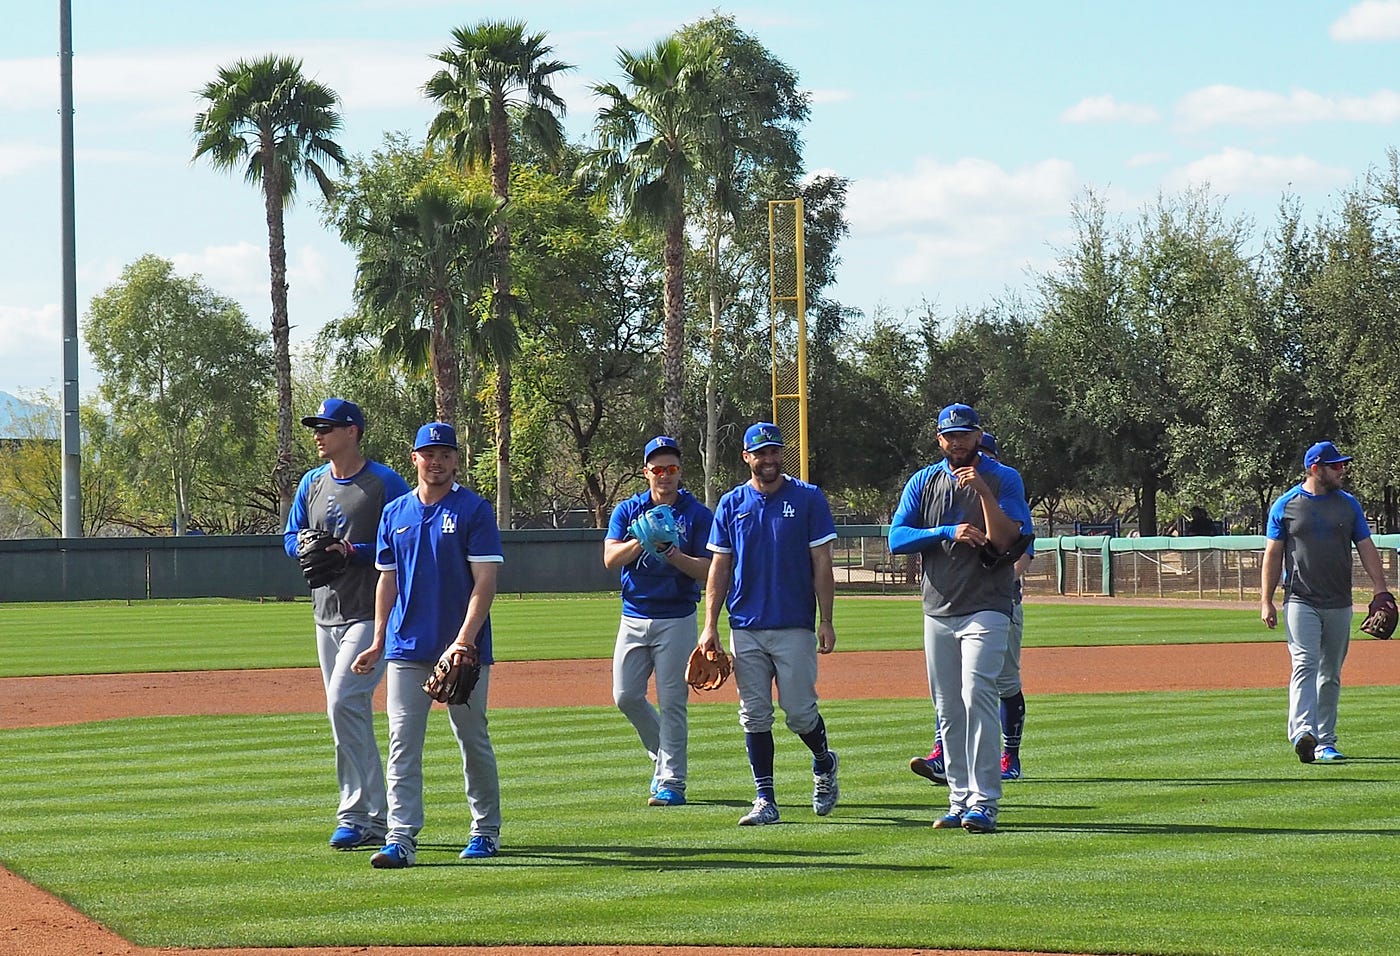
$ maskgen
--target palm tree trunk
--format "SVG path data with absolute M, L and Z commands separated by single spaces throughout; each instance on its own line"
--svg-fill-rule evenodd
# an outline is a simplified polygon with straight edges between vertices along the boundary
M 512 431 L 512 409 L 510 355 L 497 355 L 496 434 L 496 510 L 499 529 L 510 529 L 512 522 L 511 445 Z M 511 295 L 511 236 L 508 220 L 503 215 L 497 225 L 494 241 L 495 262 L 492 304 L 498 326 L 504 328 L 513 320 L 514 310 Z M 503 98 L 493 97 L 490 131 L 491 152 L 491 173 L 493 192 L 503 207 L 509 198 L 509 174 L 510 170 L 509 127 Z
M 666 228 L 663 258 L 664 264 L 664 353 L 663 358 L 664 392 L 663 414 L 666 433 L 680 442 L 683 422 L 682 408 L 684 385 L 684 299 L 685 213 L 681 212 L 673 217 Z
M 721 323 L 721 307 L 719 289 L 713 279 L 709 293 L 710 315 L 710 346 L 709 365 L 706 384 L 706 429 L 703 458 L 706 506 L 713 510 L 717 505 L 718 434 L 720 412 L 718 390 L 718 370 L 720 358 Z M 717 254 L 713 254 L 711 266 L 717 266 Z
M 271 323 L 275 380 L 277 392 L 276 459 L 272 474 L 273 484 L 278 497 L 280 526 L 285 526 L 295 491 L 296 477 L 293 472 L 293 435 L 291 369 L 289 345 L 288 287 L 287 278 L 284 223 L 283 188 L 270 142 L 263 146 L 264 198 L 269 240 Z
M 435 296 L 431 305 L 430 360 L 433 370 L 437 419 L 455 427 L 457 415 L 457 398 L 460 388 L 457 351 L 446 329 L 446 305 L 441 296 Z

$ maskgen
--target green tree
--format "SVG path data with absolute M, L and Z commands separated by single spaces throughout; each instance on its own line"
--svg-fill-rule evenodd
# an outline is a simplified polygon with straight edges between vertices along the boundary
M 95 445 L 122 454 L 128 476 L 149 496 L 149 504 L 179 536 L 190 526 L 191 505 L 201 483 L 252 458 L 270 376 L 264 336 L 252 327 L 237 304 L 208 290 L 198 279 L 176 276 L 171 262 L 149 254 L 126 267 L 118 281 L 93 298 L 83 321 L 84 340 L 102 379 L 98 393 L 110 409 L 110 423 Z
M 512 160 L 512 111 L 519 135 L 547 155 L 556 155 L 564 143 L 559 118 L 565 111 L 565 102 L 552 88 L 553 79 L 573 66 L 547 57 L 553 52 L 542 34 L 527 34 L 524 22 L 483 21 L 454 31 L 454 44 L 434 57 L 446 67 L 429 78 L 424 92 L 442 107 L 428 129 L 430 142 L 447 142 L 455 159 L 473 165 L 489 161 L 492 190 L 502 206 L 509 201 Z M 492 340 L 497 375 L 496 400 L 496 486 L 497 521 L 503 529 L 511 526 L 511 369 L 516 339 L 497 334 Z M 518 311 L 511 279 L 511 232 L 508 218 L 500 216 L 495 223 L 491 308 L 495 325 L 502 329 L 513 323 Z
M 62 470 L 59 434 L 62 411 L 57 396 L 42 393 L 31 400 L 34 406 L 13 420 L 12 438 L 0 439 L 0 498 L 10 519 L 0 526 L 0 538 L 62 536 Z M 82 511 L 81 524 L 84 538 L 103 535 L 126 523 L 122 514 L 122 481 L 110 460 L 93 449 L 91 442 L 94 421 L 101 421 L 101 411 L 89 399 L 78 410 L 86 453 L 81 474 Z
M 798 132 L 809 116 L 807 94 L 799 87 L 797 75 L 754 37 L 738 28 L 733 16 L 717 14 L 684 27 L 676 36 L 682 43 L 696 47 L 698 57 L 712 49 L 716 64 L 710 83 L 714 114 L 711 137 L 701 143 L 702 179 L 693 191 L 689 217 L 698 227 L 704 243 L 699 268 L 700 298 L 709 305 L 708 354 L 703 362 L 705 373 L 704 465 L 706 501 L 713 507 L 720 491 L 715 480 L 719 457 L 724 328 L 728 314 L 748 288 L 761 285 L 768 266 L 767 232 L 768 200 L 798 196 L 802 162 Z
M 659 228 L 663 238 L 664 287 L 663 430 L 678 439 L 682 438 L 685 382 L 685 285 L 687 192 L 706 182 L 707 148 L 720 137 L 713 85 L 719 62 L 714 46 L 700 37 L 689 44 L 672 35 L 643 52 L 619 51 L 618 62 L 625 76 L 626 90 L 614 83 L 597 84 L 592 88 L 604 102 L 597 115 L 598 146 L 587 155 L 586 169 L 602 190 L 620 202 L 627 219 L 638 226 Z
M 491 271 L 492 236 L 504 215 L 495 198 L 488 193 L 474 192 L 459 180 L 437 174 L 423 180 L 402 199 L 359 223 L 351 234 L 358 247 L 356 294 L 367 307 L 393 320 L 384 330 L 384 347 L 402 356 L 426 356 L 434 378 L 437 419 L 456 424 L 461 400 L 462 342 L 471 341 L 475 355 L 483 350 L 514 349 L 514 325 L 501 326 L 498 319 L 479 322 L 477 308 Z
M 332 138 L 341 127 L 337 94 L 328 87 L 303 75 L 300 59 L 271 55 L 220 68 L 216 79 L 199 91 L 206 108 L 196 115 L 193 131 L 196 140 L 195 159 L 206 155 L 217 168 L 230 170 L 242 168 L 246 181 L 262 189 L 269 242 L 272 344 L 277 393 L 276 461 L 272 472 L 283 519 L 289 511 L 297 480 L 293 460 L 291 375 L 284 211 L 293 200 L 299 178 L 310 177 L 325 197 L 333 192 L 333 183 L 323 164 L 343 168 L 345 161 L 341 146 Z

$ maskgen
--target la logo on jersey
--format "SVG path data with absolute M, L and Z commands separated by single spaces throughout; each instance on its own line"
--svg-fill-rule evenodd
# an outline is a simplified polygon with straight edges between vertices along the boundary
M 786 518 L 795 516 L 796 512 L 792 505 L 786 499 L 783 503 L 782 516 Z
M 441 532 L 444 534 L 454 534 L 458 525 L 453 514 L 443 513 L 441 523 Z

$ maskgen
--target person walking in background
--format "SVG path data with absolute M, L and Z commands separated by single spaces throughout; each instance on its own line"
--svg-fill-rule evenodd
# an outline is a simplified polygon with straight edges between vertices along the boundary
M 946 458 L 915 473 L 906 484 L 891 525 L 890 548 L 893 554 L 921 553 L 923 571 L 922 594 L 926 664 L 944 755 L 950 809 L 933 824 L 939 828 L 959 827 L 975 833 L 995 832 L 1002 789 L 999 755 L 1000 723 L 997 679 L 1004 667 L 1016 589 L 1014 560 L 1003 560 L 1033 529 L 1019 473 L 978 452 L 982 434 L 978 413 L 966 404 L 951 404 L 939 412 L 937 438 Z M 997 557 L 990 567 L 983 560 L 986 553 Z
M 1026 707 L 1021 678 L 1021 656 L 1024 623 L 1023 584 L 1024 575 L 1034 557 L 1034 549 L 1032 545 L 1015 562 L 1015 597 L 1008 635 L 1007 651 L 1002 669 L 997 678 L 1003 744 L 1001 758 L 1001 776 L 1003 780 L 1020 779 L 1022 772 L 1020 753 L 1026 714 Z M 937 785 L 947 784 L 941 737 L 936 736 L 933 747 L 927 756 L 916 756 L 910 760 L 910 770 Z M 997 462 L 1001 461 L 996 439 L 991 433 L 983 431 L 979 447 L 980 452 Z
M 1353 544 L 1376 595 L 1387 593 L 1384 567 L 1358 500 L 1342 488 L 1351 456 L 1342 455 L 1331 441 L 1313 444 L 1304 455 L 1304 479 L 1275 500 L 1269 511 L 1261 576 L 1260 617 L 1267 628 L 1275 629 L 1279 618 L 1273 599 L 1282 575 L 1284 586 L 1284 627 L 1292 664 L 1289 692 L 1288 737 L 1300 762 L 1338 762 L 1346 759 L 1336 746 L 1342 668 L 1349 647 L 1352 612 Z
M 325 462 L 303 475 L 292 502 L 284 532 L 284 546 L 290 557 L 298 557 L 298 534 L 305 529 L 321 529 L 338 539 L 327 547 L 349 558 L 344 572 L 328 583 L 311 589 L 317 648 L 335 754 L 335 768 L 339 791 L 336 825 L 328 844 L 341 851 L 381 843 L 385 835 L 387 810 L 385 776 L 374 728 L 373 694 L 384 672 L 381 665 L 359 674 L 351 668 L 356 658 L 373 640 L 374 598 L 378 574 L 374 567 L 374 541 L 384 506 L 410 491 L 404 479 L 391 468 L 366 458 L 360 450 L 366 421 L 358 404 L 334 396 L 323 401 L 315 414 L 300 419 L 313 433 L 317 454 Z
M 818 487 L 782 473 L 783 435 L 774 423 L 759 422 L 746 429 L 742 455 L 752 474 L 749 480 L 726 493 L 718 502 L 709 542 L 713 556 L 707 581 L 705 621 L 698 645 L 711 653 L 719 648 L 718 624 L 721 605 L 728 606 L 734 676 L 740 699 L 739 716 L 756 790 L 753 808 L 739 819 L 741 827 L 779 823 L 780 816 L 774 782 L 774 687 L 789 730 L 798 735 L 813 754 L 813 810 L 820 816 L 830 815 L 839 798 L 837 754 L 829 748 L 825 723 L 819 711 L 816 687 L 818 654 L 832 653 L 837 639 L 832 618 L 835 587 L 830 543 L 838 536 L 827 499 Z
M 679 806 L 686 802 L 688 728 L 686 666 L 698 636 L 696 608 L 700 597 L 700 582 L 706 580 L 711 562 L 707 544 L 714 515 L 682 485 L 680 447 L 670 436 L 657 436 L 645 445 L 643 469 L 649 488 L 618 504 L 612 513 L 604 546 L 604 566 L 621 572 L 622 615 L 613 657 L 613 696 L 616 705 L 634 727 L 651 761 L 653 772 L 648 803 L 653 806 Z M 647 550 L 629 529 L 635 520 L 663 504 L 673 513 L 679 539 L 663 555 Z M 647 684 L 654 672 L 659 710 L 647 700 Z
M 418 429 L 412 455 L 418 479 L 416 490 L 387 506 L 378 529 L 376 563 L 379 570 L 373 643 L 354 661 L 356 673 L 367 673 L 387 660 L 387 704 L 390 740 L 388 768 L 388 826 L 385 844 L 370 860 L 375 868 L 404 868 L 414 864 L 424 818 L 422 756 L 432 699 L 421 687 L 441 658 L 479 663 L 482 672 L 466 704 L 447 706 L 449 722 L 461 752 L 472 825 L 470 839 L 460 856 L 466 860 L 496 856 L 499 847 L 501 820 L 497 762 L 488 732 L 487 701 L 493 652 L 490 611 L 503 558 L 501 540 L 493 509 L 483 498 L 455 482 L 459 461 L 456 433 L 450 424 L 435 421 Z

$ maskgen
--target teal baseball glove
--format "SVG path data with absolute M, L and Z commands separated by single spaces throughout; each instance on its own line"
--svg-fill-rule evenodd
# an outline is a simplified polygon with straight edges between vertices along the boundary
M 664 555 L 672 548 L 678 545 L 680 534 L 674 511 L 668 505 L 660 504 L 638 516 L 629 524 L 629 531 L 638 541 L 646 552 L 656 555 Z

